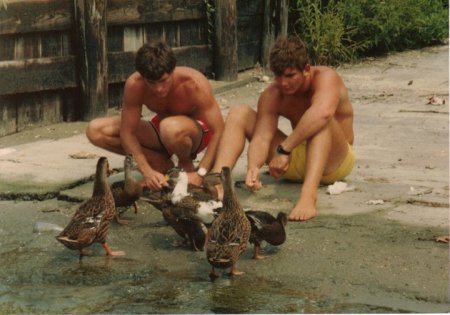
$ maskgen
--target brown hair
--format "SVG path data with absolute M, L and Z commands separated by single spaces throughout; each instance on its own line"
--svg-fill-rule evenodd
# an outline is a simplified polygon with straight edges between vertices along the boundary
M 176 59 L 171 48 L 164 43 L 160 42 L 155 44 L 149 43 L 144 44 L 138 51 L 135 60 L 135 69 L 145 78 L 149 80 L 154 81 L 158 80 L 166 73 L 172 73 L 176 65 Z
M 300 70 L 304 69 L 305 65 L 309 63 L 309 59 L 306 45 L 299 37 L 293 36 L 287 37 L 279 37 L 273 46 L 270 52 L 269 63 L 270 61 L 270 68 L 276 76 L 282 75 L 286 68 L 291 67 L 296 68 Z

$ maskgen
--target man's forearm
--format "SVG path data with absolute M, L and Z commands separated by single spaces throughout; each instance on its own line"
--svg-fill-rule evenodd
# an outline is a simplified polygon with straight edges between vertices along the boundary
M 125 152 L 132 155 L 137 164 L 139 169 L 143 175 L 152 169 L 148 162 L 146 157 L 139 142 L 135 136 L 127 134 L 121 134 L 121 140 L 122 146 Z
M 208 171 L 212 168 L 215 155 L 216 154 L 219 142 L 222 132 L 218 133 L 219 132 L 215 132 L 212 137 L 207 147 L 202 159 L 199 163 L 199 167 L 203 167 L 204 168 Z
M 254 168 L 256 168 L 255 167 L 259 169 L 263 166 L 267 159 L 269 149 L 269 145 L 266 144 L 260 141 L 252 141 L 249 146 L 247 159 L 248 161 L 247 169 Z
M 292 132 L 281 144 L 286 151 L 292 151 L 296 147 L 316 134 L 328 123 L 329 117 L 320 114 L 309 108 L 301 118 Z

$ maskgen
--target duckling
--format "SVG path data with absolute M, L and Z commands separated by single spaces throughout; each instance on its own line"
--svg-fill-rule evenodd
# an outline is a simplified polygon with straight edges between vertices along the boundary
M 198 187 L 188 185 L 187 173 L 178 168 L 173 168 L 167 172 L 169 186 L 164 188 L 161 192 L 146 194 L 144 199 L 162 212 L 163 217 L 168 224 L 174 229 L 177 234 L 183 238 L 183 244 L 190 244 L 193 250 L 200 251 L 204 248 L 206 233 L 208 227 L 217 215 L 217 211 L 222 207 L 222 202 L 216 200 L 208 191 Z
M 132 175 L 132 169 L 133 159 L 131 155 L 127 155 L 124 160 L 124 180 L 115 182 L 111 186 L 111 190 L 114 198 L 116 209 L 115 220 L 120 224 L 126 224 L 129 222 L 120 218 L 120 214 L 124 213 L 119 211 L 118 207 L 125 207 L 127 208 L 132 205 L 135 210 L 136 215 L 138 211 L 137 201 L 143 193 L 143 185 L 134 179 Z
M 208 262 L 213 266 L 210 275 L 211 281 L 220 276 L 215 272 L 215 268 L 230 268 L 230 275 L 239 275 L 243 273 L 234 268 L 240 256 L 246 248 L 249 240 L 251 229 L 251 225 L 242 208 L 233 189 L 230 167 L 222 167 L 221 180 L 224 191 L 223 202 L 223 206 L 221 211 L 217 218 L 213 221 L 207 236 L 206 247 L 206 254 Z
M 81 260 L 83 256 L 88 255 L 83 249 L 96 242 L 102 245 L 107 255 L 114 256 L 121 256 L 126 254 L 122 251 L 112 251 L 106 242 L 107 233 L 111 222 L 116 213 L 113 196 L 109 185 L 107 179 L 109 168 L 109 163 L 106 157 L 100 157 L 97 163 L 93 192 L 92 197 L 78 207 L 71 220 L 62 232 L 55 238 L 69 249 L 79 250 Z
M 251 228 L 250 243 L 254 244 L 253 258 L 259 260 L 267 257 L 260 255 L 261 242 L 264 241 L 274 246 L 282 245 L 286 239 L 285 226 L 287 223 L 287 215 L 283 212 L 279 212 L 276 218 L 269 213 L 257 210 L 246 210 L 245 213 L 251 224 Z

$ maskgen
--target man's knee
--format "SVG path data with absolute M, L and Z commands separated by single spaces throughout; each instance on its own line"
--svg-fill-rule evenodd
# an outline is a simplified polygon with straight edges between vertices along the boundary
M 249 122 L 249 118 L 256 114 L 255 113 L 255 112 L 250 106 L 246 105 L 235 105 L 230 108 L 230 109 L 226 119 L 226 124 L 246 124 Z
M 161 121 L 159 127 L 160 135 L 164 143 L 165 142 L 177 142 L 182 139 L 189 135 L 189 131 L 185 124 L 182 123 L 178 120 L 171 117 L 167 117 Z
M 178 152 L 181 150 L 189 150 L 193 143 L 193 138 L 200 136 L 195 134 L 197 131 L 197 127 L 195 127 L 195 131 L 190 127 L 176 119 L 169 117 L 162 120 L 159 127 L 161 140 L 168 150 L 172 152 Z
M 103 137 L 103 133 L 102 130 L 104 126 L 103 121 L 102 119 L 98 118 L 91 120 L 88 124 L 85 131 L 86 136 L 91 143 L 95 145 L 99 145 Z

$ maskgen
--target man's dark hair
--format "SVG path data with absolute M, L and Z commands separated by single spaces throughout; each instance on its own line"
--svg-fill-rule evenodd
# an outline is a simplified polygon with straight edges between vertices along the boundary
M 277 39 L 270 52 L 269 63 L 270 61 L 270 68 L 276 76 L 282 75 L 286 68 L 290 67 L 295 68 L 302 70 L 304 69 L 305 65 L 309 63 L 309 59 L 306 45 L 299 37 L 293 36 L 287 37 L 280 37 Z
M 172 73 L 176 65 L 176 59 L 171 48 L 162 42 L 152 44 L 154 43 L 147 43 L 142 46 L 138 51 L 135 60 L 135 69 L 145 78 L 149 80 L 154 81 L 158 80 L 166 73 Z

